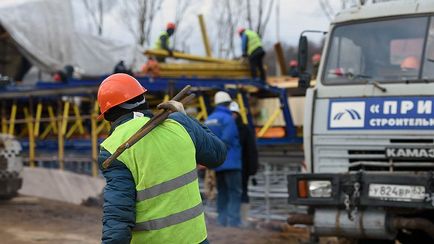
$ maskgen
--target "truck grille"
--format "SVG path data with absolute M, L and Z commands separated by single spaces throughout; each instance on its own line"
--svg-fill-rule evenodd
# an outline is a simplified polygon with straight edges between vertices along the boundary
M 434 149 L 434 140 L 427 138 L 418 139 L 408 138 L 403 138 L 359 137 L 351 137 L 347 138 L 337 137 L 322 136 L 314 139 L 314 166 L 316 172 L 334 172 L 357 171 L 361 170 L 368 171 L 404 171 L 408 172 L 423 171 L 430 171 L 434 170 L 434 158 L 429 155 L 424 157 L 417 153 L 421 150 L 428 151 Z M 386 150 L 403 150 L 412 153 L 414 149 L 416 154 L 410 154 L 415 157 L 406 157 L 401 154 L 394 157 L 387 155 Z

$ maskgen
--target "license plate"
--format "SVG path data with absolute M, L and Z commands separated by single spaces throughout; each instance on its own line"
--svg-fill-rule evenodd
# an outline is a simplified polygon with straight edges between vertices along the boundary
M 396 201 L 423 201 L 425 198 L 425 187 L 421 186 L 398 185 L 386 184 L 369 184 L 369 197 L 374 198 L 379 198 L 383 200 Z

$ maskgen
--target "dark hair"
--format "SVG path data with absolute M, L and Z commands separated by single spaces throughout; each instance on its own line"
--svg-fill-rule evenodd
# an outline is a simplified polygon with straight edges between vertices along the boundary
M 116 106 L 110 109 L 104 114 L 104 118 L 109 121 L 112 122 L 119 118 L 120 117 L 133 111 L 146 110 L 148 109 L 148 103 L 146 102 L 132 109 L 127 109 Z M 128 103 L 133 104 L 142 101 L 144 97 L 144 95 L 142 94 L 131 99 L 124 103 Z

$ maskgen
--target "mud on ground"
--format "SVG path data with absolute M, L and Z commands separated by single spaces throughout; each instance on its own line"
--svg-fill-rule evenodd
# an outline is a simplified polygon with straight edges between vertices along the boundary
M 102 212 L 100 208 L 81 206 L 54 201 L 30 197 L 25 197 L 21 196 L 10 201 L 4 201 L 0 202 L 0 243 L 11 244 L 26 244 L 31 243 L 46 244 L 50 243 L 71 244 L 82 243 L 87 244 L 96 243 L 100 243 L 101 231 L 101 220 Z M 207 224 L 208 228 L 209 241 L 214 244 L 223 243 L 268 243 L 273 244 L 288 243 L 293 244 L 300 243 L 299 239 L 306 239 L 306 233 L 302 230 L 290 230 L 280 231 L 254 227 L 249 229 L 222 228 L 216 225 L 214 219 L 209 219 Z

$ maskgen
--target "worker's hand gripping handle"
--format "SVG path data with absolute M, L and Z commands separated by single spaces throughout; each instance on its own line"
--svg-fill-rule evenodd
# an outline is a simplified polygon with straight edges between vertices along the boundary
M 147 134 L 153 129 L 165 120 L 172 111 L 166 109 L 160 111 L 135 133 L 125 142 L 119 146 L 113 154 L 108 158 L 104 161 L 102 165 L 103 169 L 107 169 L 110 165 L 112 161 L 116 159 L 120 154 L 133 145 Z M 191 101 L 194 97 L 194 94 L 190 94 L 189 96 L 185 97 L 191 88 L 191 86 L 187 85 L 177 94 L 170 100 L 179 101 L 185 105 Z

